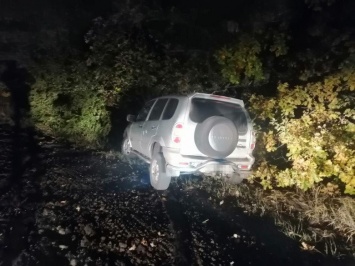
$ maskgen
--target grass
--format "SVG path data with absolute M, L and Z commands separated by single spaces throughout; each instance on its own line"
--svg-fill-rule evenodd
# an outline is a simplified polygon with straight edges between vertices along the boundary
M 337 257 L 344 256 L 351 256 L 355 258 L 355 198 L 353 197 L 327 193 L 327 186 L 319 186 L 306 192 L 298 190 L 265 190 L 256 184 L 251 184 L 244 182 L 238 185 L 229 184 L 219 179 L 205 178 L 200 183 L 195 183 L 195 185 L 206 190 L 221 199 L 225 197 L 235 197 L 237 204 L 247 212 L 254 215 L 267 215 L 273 217 L 281 232 L 290 237 L 300 242 L 300 246 L 302 249 L 315 251 L 324 254 Z

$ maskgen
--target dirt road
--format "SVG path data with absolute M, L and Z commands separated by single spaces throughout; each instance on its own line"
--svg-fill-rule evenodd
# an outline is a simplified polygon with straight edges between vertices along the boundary
M 137 164 L 111 155 L 92 150 L 77 149 L 64 144 L 57 143 L 53 139 L 36 136 L 35 140 L 37 145 L 36 154 L 25 148 L 29 145 L 27 133 L 20 133 L 22 153 L 17 160 L 20 166 L 13 163 L 15 146 L 13 142 L 14 131 L 8 127 L 0 127 L 0 165 L 1 169 L 0 180 L 1 187 L 6 187 L 7 178 L 17 172 L 14 167 L 21 167 L 21 186 L 12 186 L 11 190 L 3 190 L 0 203 L 0 260 L 5 265 L 173 265 L 337 265 L 338 262 L 324 257 L 320 254 L 302 251 L 299 244 L 281 234 L 274 225 L 272 221 L 265 218 L 250 216 L 237 207 L 234 199 L 226 198 L 221 201 L 202 189 L 194 186 L 194 181 L 187 183 L 183 178 L 176 182 L 165 192 L 157 192 L 150 187 L 147 166 L 141 163 Z M 199 177 L 194 177 L 196 183 Z M 31 159 L 35 154 L 36 160 Z M 338 265 L 345 265 L 343 261 Z

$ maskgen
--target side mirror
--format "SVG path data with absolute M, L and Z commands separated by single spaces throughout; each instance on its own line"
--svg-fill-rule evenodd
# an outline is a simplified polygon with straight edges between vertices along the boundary
M 135 122 L 136 118 L 136 116 L 134 115 L 128 114 L 126 120 L 129 122 Z

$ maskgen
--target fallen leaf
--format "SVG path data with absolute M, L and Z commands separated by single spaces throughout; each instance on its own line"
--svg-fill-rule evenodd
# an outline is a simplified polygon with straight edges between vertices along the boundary
M 302 244 L 302 247 L 300 247 L 304 250 L 314 250 L 315 246 L 312 246 L 304 242 L 300 243 Z
M 208 222 L 209 220 L 210 219 L 206 219 L 206 220 L 202 222 L 204 224 Z
M 68 248 L 68 246 L 64 245 L 59 245 L 59 248 L 63 250 Z
M 61 235 L 65 235 L 66 233 L 64 229 L 60 227 L 57 228 L 59 234 Z
M 132 251 L 136 249 L 135 243 L 134 245 L 133 243 L 132 247 L 129 248 L 129 251 Z
M 148 244 L 146 239 L 145 241 L 144 237 L 141 241 L 141 244 L 145 246 L 149 245 Z
M 238 238 L 241 237 L 237 234 L 233 234 L 234 239 L 235 238 Z
M 221 206 L 224 202 L 224 201 L 223 199 L 220 203 Z

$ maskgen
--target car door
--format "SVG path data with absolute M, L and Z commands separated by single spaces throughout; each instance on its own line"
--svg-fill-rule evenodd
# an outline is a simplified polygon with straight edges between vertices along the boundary
M 168 101 L 168 98 L 162 98 L 157 100 L 152 109 L 147 120 L 146 121 L 143 126 L 143 133 L 141 143 L 141 153 L 146 156 L 150 158 L 150 149 L 152 142 L 153 138 L 157 133 L 159 126 L 162 113 Z
M 155 101 L 156 100 L 150 100 L 152 101 L 148 101 L 140 111 L 137 116 L 135 122 L 132 123 L 130 131 L 130 138 L 133 151 L 134 150 L 141 152 L 141 143 L 143 132 L 143 127 L 146 120 L 153 105 Z

